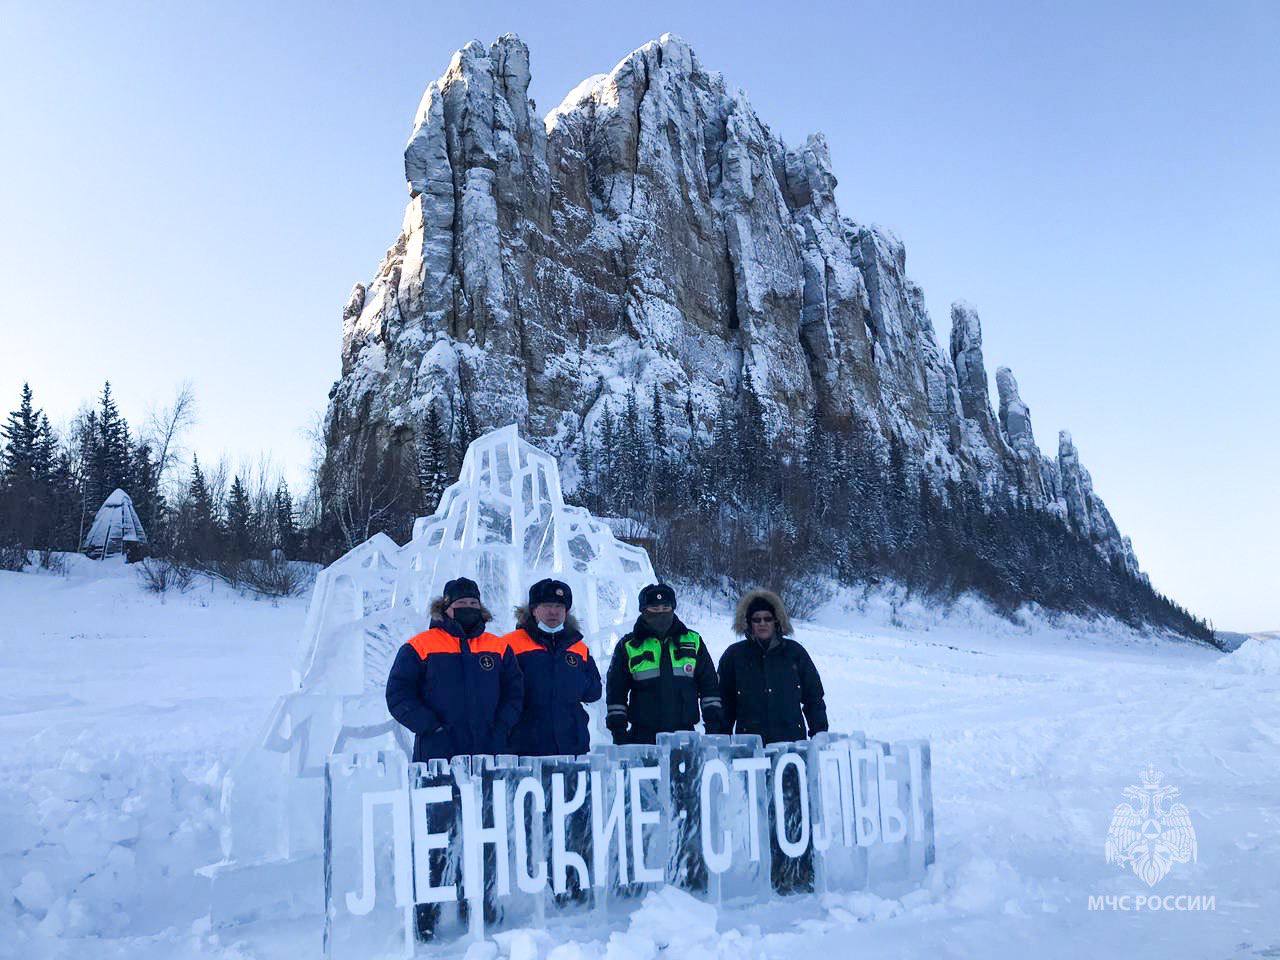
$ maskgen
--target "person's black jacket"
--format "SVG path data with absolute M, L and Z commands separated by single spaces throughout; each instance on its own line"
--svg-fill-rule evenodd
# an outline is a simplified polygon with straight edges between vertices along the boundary
M 783 634 L 790 632 L 790 624 L 779 598 L 765 591 L 754 591 L 743 598 L 735 626 L 741 632 L 747 632 L 745 608 L 754 597 L 762 595 L 773 603 L 779 621 L 775 635 L 767 646 L 754 639 L 745 638 L 734 643 L 724 653 L 718 665 L 725 724 L 732 733 L 759 734 L 765 743 L 802 740 L 829 729 L 822 685 L 817 669 L 809 655 L 799 643 Z
M 614 649 L 606 678 L 607 723 L 616 743 L 655 743 L 657 733 L 693 730 L 701 715 L 708 733 L 720 733 L 723 728 L 720 692 L 714 662 L 702 638 L 675 616 L 665 635 L 658 637 L 642 617 L 637 619 L 632 631 L 622 638 Z

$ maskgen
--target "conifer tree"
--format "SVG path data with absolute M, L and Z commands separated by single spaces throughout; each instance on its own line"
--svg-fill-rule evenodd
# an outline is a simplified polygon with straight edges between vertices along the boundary
M 100 396 L 99 407 L 94 422 L 94 432 L 89 439 L 91 445 L 88 452 L 87 491 L 90 505 L 95 510 L 115 488 L 129 488 L 131 461 L 128 423 L 120 414 L 111 391 L 110 381 L 106 381 Z
M 227 546 L 231 560 L 241 560 L 250 559 L 254 552 L 254 537 L 252 509 L 245 489 L 238 475 L 235 475 L 227 500 Z
M 578 475 L 577 500 L 591 510 L 596 510 L 595 492 L 596 486 L 594 464 L 595 452 L 593 448 L 591 430 L 584 420 L 583 428 L 580 436 L 575 454 L 575 459 Z
M 628 391 L 620 432 L 620 486 L 626 503 L 631 506 L 649 501 L 648 451 L 641 423 L 639 403 L 635 387 L 633 383 Z
M 218 558 L 221 551 L 221 530 L 216 507 L 197 458 L 193 458 L 192 470 L 182 510 L 182 553 L 188 558 L 207 562 Z
M 274 496 L 275 546 L 283 552 L 286 558 L 295 559 L 298 549 L 299 537 L 291 495 L 286 482 L 281 480 Z
M 429 515 L 434 512 L 449 481 L 449 452 L 437 408 L 433 404 L 428 407 L 421 434 L 416 443 L 420 515 Z
M 154 456 L 150 443 L 143 441 L 137 445 L 133 451 L 129 492 L 149 541 L 154 542 L 161 540 L 165 506 L 160 487 L 160 466 Z
M 670 472 L 671 459 L 668 448 L 669 443 L 662 395 L 656 379 L 653 384 L 651 400 L 650 445 L 651 456 L 648 466 L 651 479 L 650 485 L 654 514 L 666 508 L 673 487 Z
M 600 419 L 600 429 L 601 437 L 596 467 L 599 480 L 599 489 L 603 508 L 612 514 L 616 514 L 619 501 L 620 485 L 618 430 L 610 401 L 606 398 L 604 402 L 604 410 Z
M 471 443 L 478 435 L 465 392 L 459 391 L 454 394 L 453 403 L 450 451 L 449 480 L 457 479 L 467 450 Z
M 19 407 L 10 413 L 4 426 L 0 428 L 0 436 L 4 437 L 3 479 L 7 484 L 27 483 L 35 480 L 40 441 L 40 412 L 35 409 L 30 384 L 24 383 L 21 391 Z

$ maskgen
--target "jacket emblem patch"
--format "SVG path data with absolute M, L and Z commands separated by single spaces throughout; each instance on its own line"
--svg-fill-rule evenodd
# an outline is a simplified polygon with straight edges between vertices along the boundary
M 567 664 L 572 667 L 578 665 L 579 659 L 577 655 L 573 653 L 566 653 L 565 659 Z
M 496 661 L 492 655 L 486 653 L 481 655 L 479 659 L 479 664 L 482 669 L 487 671 L 495 669 Z

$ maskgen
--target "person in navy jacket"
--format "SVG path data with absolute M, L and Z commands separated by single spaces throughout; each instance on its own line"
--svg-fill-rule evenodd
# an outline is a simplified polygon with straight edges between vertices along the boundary
M 386 683 L 386 702 L 391 716 L 415 734 L 412 762 L 463 755 L 508 753 L 509 732 L 521 715 L 524 687 L 519 664 L 505 641 L 485 629 L 492 616 L 481 603 L 477 583 L 464 577 L 446 582 L 442 596 L 432 603 L 430 629 L 411 637 L 398 651 Z
M 517 656 L 524 679 L 524 709 L 511 735 L 510 752 L 526 756 L 581 755 L 589 751 L 588 716 L 583 705 L 598 700 L 602 694 L 601 676 L 574 618 L 569 614 L 573 594 L 566 583 L 546 578 L 530 587 L 527 606 L 515 608 L 517 628 L 502 639 Z

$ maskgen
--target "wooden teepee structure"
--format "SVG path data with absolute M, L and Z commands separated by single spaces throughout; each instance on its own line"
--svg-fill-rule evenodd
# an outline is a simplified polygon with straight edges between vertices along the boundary
M 122 489 L 117 489 L 107 497 L 97 512 L 91 527 L 82 544 L 82 551 L 96 560 L 123 553 L 131 553 L 139 546 L 147 543 L 147 537 L 131 499 Z

